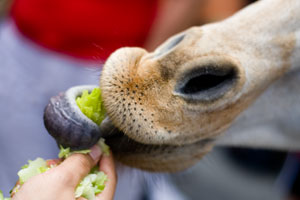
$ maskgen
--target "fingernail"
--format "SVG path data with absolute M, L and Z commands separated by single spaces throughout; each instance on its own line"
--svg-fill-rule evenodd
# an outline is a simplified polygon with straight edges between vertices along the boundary
M 97 145 L 95 145 L 90 149 L 91 151 L 89 154 L 94 161 L 97 162 L 99 160 L 102 153 L 102 152 L 99 146 Z

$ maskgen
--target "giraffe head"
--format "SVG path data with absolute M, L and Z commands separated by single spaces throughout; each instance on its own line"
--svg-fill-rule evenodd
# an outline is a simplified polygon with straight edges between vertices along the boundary
M 203 31 L 199 28 L 194 28 L 172 38 L 151 54 L 140 48 L 124 48 L 117 51 L 109 58 L 104 67 L 101 77 L 101 86 L 104 102 L 110 119 L 115 126 L 125 134 L 119 138 L 122 142 L 118 142 L 115 136 L 113 142 L 108 142 L 113 146 L 127 140 L 130 141 L 126 146 L 132 145 L 133 152 L 125 151 L 119 146 L 120 154 L 116 153 L 117 157 L 126 164 L 135 166 L 137 162 L 139 167 L 150 170 L 175 170 L 185 168 L 197 161 L 210 150 L 216 137 L 226 129 L 240 112 L 248 105 L 251 98 L 247 94 L 248 99 L 240 100 L 246 83 L 245 70 L 241 66 L 240 61 L 228 53 L 218 52 L 213 46 L 212 49 L 205 48 L 207 38 L 201 42 L 201 38 L 205 37 Z M 136 161 L 140 157 L 143 161 Z M 151 154 L 146 157 L 145 153 Z M 128 161 L 127 156 L 131 157 Z M 202 44 L 205 47 L 201 49 Z
M 295 36 L 282 30 L 276 23 L 270 28 L 266 22 L 259 23 L 252 17 L 256 15 L 271 20 L 277 16 L 268 16 L 268 12 L 272 12 L 279 7 L 268 9 L 264 3 L 259 3 L 248 8 L 225 21 L 200 27 L 193 27 L 169 39 L 152 53 L 140 48 L 122 48 L 113 53 L 106 62 L 101 77 L 100 84 L 103 94 L 103 98 L 111 123 L 120 131 L 108 140 L 118 160 L 128 165 L 155 171 L 175 171 L 185 169 L 196 162 L 214 146 L 214 141 L 230 126 L 237 116 L 251 104 L 271 83 L 286 72 L 291 67 L 290 59 L 295 43 Z M 289 18 L 279 20 L 279 25 Z
M 45 124 L 50 133 L 57 138 L 57 142 L 73 148 L 87 148 L 96 143 L 102 133 L 114 153 L 116 159 L 127 165 L 151 171 L 176 171 L 185 169 L 191 166 L 212 149 L 226 129 L 232 124 L 239 114 L 245 110 L 265 89 L 286 72 L 298 66 L 300 62 L 299 56 L 292 56 L 299 51 L 299 39 L 300 15 L 298 11 L 300 1 L 296 0 L 287 1 L 281 0 L 264 0 L 246 8 L 232 17 L 224 21 L 199 27 L 193 27 L 172 37 L 154 51 L 150 52 L 140 48 L 123 48 L 118 50 L 111 55 L 105 64 L 100 79 L 100 86 L 102 90 L 102 96 L 107 112 L 108 118 L 98 126 L 82 114 L 76 105 L 75 99 L 85 87 L 78 87 L 51 99 L 45 113 Z

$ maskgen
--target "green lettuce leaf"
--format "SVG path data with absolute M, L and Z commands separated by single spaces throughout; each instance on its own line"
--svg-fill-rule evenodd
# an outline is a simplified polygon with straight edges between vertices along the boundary
M 0 189 L 0 200 L 11 200 L 11 198 L 4 198 L 3 193 Z
M 110 147 L 105 143 L 105 139 L 104 138 L 100 138 L 97 144 L 100 146 L 101 150 L 102 151 L 104 155 L 108 156 L 109 154 Z
M 106 112 L 102 101 L 101 95 L 101 91 L 99 88 L 95 88 L 90 94 L 88 91 L 89 90 L 84 90 L 81 96 L 76 98 L 76 102 L 81 111 L 90 119 L 96 123 L 96 124 L 100 125 L 102 121 L 105 117 Z
M 37 159 L 33 161 L 29 160 L 27 165 L 24 165 L 20 171 L 18 173 L 19 178 L 20 182 L 20 184 L 22 184 L 32 177 L 36 175 L 40 174 L 50 169 L 47 165 L 45 160 L 41 158 L 37 158 Z
M 108 179 L 106 174 L 102 172 L 98 171 L 93 171 L 95 172 L 92 172 L 84 178 L 81 182 L 77 187 L 75 192 L 75 196 L 76 198 L 81 196 L 89 200 L 95 200 L 97 194 L 101 193 L 104 189 L 105 188 L 105 184 Z
M 64 146 L 60 146 L 60 151 L 58 155 L 59 158 L 64 158 L 64 159 L 75 153 L 77 153 L 86 154 L 90 152 L 92 150 L 86 149 L 88 150 L 71 151 L 69 147 L 67 148 L 62 147 Z

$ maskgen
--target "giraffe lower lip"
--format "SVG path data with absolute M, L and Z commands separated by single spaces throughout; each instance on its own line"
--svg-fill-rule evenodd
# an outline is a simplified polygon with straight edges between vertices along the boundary
M 110 146 L 111 149 L 113 153 L 119 156 L 123 156 L 127 154 L 145 154 L 154 152 L 159 152 L 159 151 L 163 152 L 167 151 L 171 152 L 178 148 L 190 146 L 194 145 L 205 146 L 214 142 L 214 138 L 209 138 L 201 140 L 191 144 L 181 145 L 182 146 L 174 145 L 165 145 L 149 144 L 145 144 L 138 142 L 133 139 L 129 137 L 123 132 L 119 130 L 115 127 L 113 128 L 111 127 L 110 133 L 106 133 L 104 137 L 105 139 L 105 143 Z

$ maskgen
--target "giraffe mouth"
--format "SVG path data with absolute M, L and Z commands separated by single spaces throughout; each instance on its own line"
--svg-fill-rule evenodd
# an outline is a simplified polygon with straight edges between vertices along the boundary
M 169 154 L 173 152 L 171 151 L 177 148 L 182 148 L 195 145 L 204 146 L 206 145 L 214 142 L 214 139 L 210 138 L 205 139 L 199 141 L 195 143 L 183 145 L 177 146 L 179 145 L 173 145 L 163 144 L 159 145 L 155 144 L 144 144 L 140 142 L 134 140 L 129 137 L 122 132 L 117 132 L 119 133 L 106 137 L 105 138 L 106 143 L 109 145 L 114 153 L 123 155 L 128 154 L 141 154 L 154 153 L 151 151 L 163 152 L 167 150 Z
M 60 93 L 58 96 L 52 97 L 44 112 L 44 120 L 45 126 L 51 136 L 56 140 L 58 144 L 65 147 L 69 147 L 74 150 L 78 150 L 87 149 L 93 146 L 102 137 L 110 147 L 116 159 L 122 163 L 130 166 L 152 171 L 171 171 L 170 167 L 156 168 L 151 168 L 147 165 L 141 165 L 142 161 L 146 156 L 149 160 L 150 163 L 152 158 L 153 159 L 166 154 L 170 158 L 172 158 L 186 150 L 186 155 L 191 154 L 191 149 L 197 149 L 198 152 L 194 151 L 195 155 L 188 155 L 196 157 L 200 155 L 204 155 L 207 150 L 214 143 L 214 139 L 204 139 L 191 144 L 180 145 L 160 144 L 145 144 L 137 141 L 131 138 L 126 134 L 118 129 L 107 116 L 98 127 L 97 125 L 82 113 L 75 102 L 75 97 L 79 95 L 82 90 L 87 89 L 91 91 L 95 86 L 80 86 L 71 88 L 64 93 Z M 157 162 L 161 162 L 161 158 L 159 161 L 155 160 Z M 164 161 L 169 163 L 170 161 Z
M 174 150 L 178 148 L 186 147 L 195 145 L 202 146 L 213 143 L 216 140 L 213 138 L 206 138 L 191 144 L 180 145 L 160 144 L 145 144 L 137 141 L 130 137 L 122 131 L 121 131 L 116 127 L 114 126 L 108 117 L 104 120 L 104 121 L 100 126 L 100 128 L 101 132 L 105 132 L 105 133 L 104 137 L 106 142 L 111 148 L 113 152 L 120 155 L 131 154 L 143 154 L 152 153 L 155 151 L 159 152 L 163 152 L 167 150 L 170 153 Z
M 111 124 L 109 131 L 106 131 L 107 134 L 104 136 L 106 144 L 108 144 L 116 160 L 125 165 L 132 167 L 137 168 L 148 171 L 157 172 L 175 172 L 183 170 L 190 167 L 200 160 L 201 158 L 211 150 L 215 141 L 215 138 L 208 138 L 200 140 L 196 142 L 182 145 L 158 144 L 145 144 L 137 141 L 131 138 L 126 134 Z

